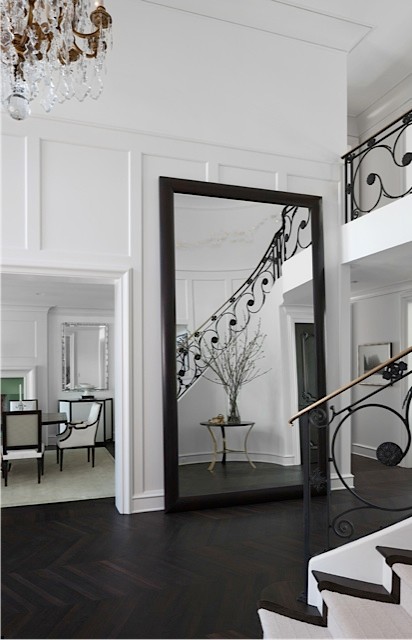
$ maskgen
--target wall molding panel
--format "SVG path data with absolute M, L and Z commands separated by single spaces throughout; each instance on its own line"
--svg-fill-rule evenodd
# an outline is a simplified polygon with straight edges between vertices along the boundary
M 64 277 L 106 278 L 113 274 L 113 281 L 118 283 L 119 274 L 128 272 L 127 291 L 123 291 L 116 313 L 115 323 L 123 323 L 116 344 L 121 353 L 129 353 L 129 374 L 122 370 L 115 392 L 116 425 L 122 424 L 122 429 L 115 435 L 120 458 L 116 465 L 116 506 L 123 513 L 163 509 L 163 446 L 161 394 L 160 287 L 158 179 L 160 175 L 189 179 L 231 182 L 259 188 L 286 188 L 288 175 L 303 175 L 309 191 L 327 196 L 331 178 L 336 174 L 336 168 L 323 161 L 298 158 L 180 138 L 105 127 L 91 126 L 33 117 L 22 124 L 20 137 L 15 135 L 16 124 L 5 120 L 4 132 L 15 165 L 3 169 L 5 183 L 12 183 L 16 176 L 28 183 L 27 216 L 30 242 L 25 245 L 20 234 L 16 243 L 13 233 L 23 220 L 23 202 L 18 203 L 19 216 L 7 216 L 9 228 L 3 238 L 2 260 L 4 269 L 12 273 L 50 273 Z M 289 434 L 281 434 L 279 447 L 273 451 L 284 463 L 290 452 Z M 232 275 L 232 286 L 239 284 L 240 273 Z M 186 283 L 187 295 L 193 295 L 192 283 Z

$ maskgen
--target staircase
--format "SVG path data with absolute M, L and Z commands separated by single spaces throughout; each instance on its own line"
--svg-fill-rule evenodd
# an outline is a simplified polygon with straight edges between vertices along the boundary
M 324 572 L 312 570 L 321 598 L 321 610 L 315 606 L 297 607 L 295 611 L 282 609 L 271 602 L 261 600 L 258 612 L 263 630 L 263 639 L 288 638 L 349 638 L 353 639 L 382 638 L 412 638 L 412 549 L 388 547 L 377 545 L 373 551 L 382 563 L 382 574 L 389 572 L 389 577 L 381 581 L 388 584 L 388 589 L 381 584 L 348 578 Z

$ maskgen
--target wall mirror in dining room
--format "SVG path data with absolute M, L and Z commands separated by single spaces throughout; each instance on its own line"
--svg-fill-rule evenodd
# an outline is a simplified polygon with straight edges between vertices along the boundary
M 64 322 L 62 326 L 62 390 L 68 391 L 79 390 L 85 393 L 94 390 L 107 390 L 109 386 L 109 374 L 108 323 L 86 323 Z
M 302 494 L 299 434 L 287 424 L 288 419 L 300 406 L 298 400 L 290 402 L 290 369 L 296 377 L 296 366 L 289 368 L 289 359 L 296 356 L 295 334 L 286 320 L 288 304 L 305 310 L 306 319 L 313 318 L 314 334 L 315 385 L 310 385 L 319 399 L 325 393 L 323 247 L 321 227 L 321 198 L 308 195 L 198 181 L 160 177 L 160 221 L 165 497 L 165 510 L 171 511 L 243 504 L 297 497 Z M 289 283 L 300 280 L 293 277 L 294 269 L 302 281 L 297 287 Z

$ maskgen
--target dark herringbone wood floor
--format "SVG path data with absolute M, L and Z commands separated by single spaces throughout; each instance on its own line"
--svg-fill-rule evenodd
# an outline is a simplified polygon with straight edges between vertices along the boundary
M 110 498 L 101 500 L 8 509 L 3 512 L 3 623 L 2 632 L 6 638 L 258 638 L 262 635 L 256 611 L 256 606 L 261 590 L 275 580 L 288 581 L 288 589 L 293 589 L 293 581 L 299 581 L 301 573 L 301 502 L 297 501 L 166 515 L 161 512 L 124 516 L 117 513 Z
M 302 588 L 303 565 L 302 560 L 302 502 L 297 500 L 241 507 L 168 514 L 157 512 L 125 516 L 117 513 L 112 498 L 98 500 L 3 509 L 2 520 L 2 570 L 3 574 L 2 633 L 5 638 L 158 638 L 261 638 L 262 634 L 256 610 L 261 591 L 273 583 L 276 602 L 294 603 Z M 403 501 L 401 488 L 410 494 L 410 479 L 399 468 L 395 488 Z M 379 485 L 375 471 L 368 466 L 376 492 L 390 491 L 389 473 Z

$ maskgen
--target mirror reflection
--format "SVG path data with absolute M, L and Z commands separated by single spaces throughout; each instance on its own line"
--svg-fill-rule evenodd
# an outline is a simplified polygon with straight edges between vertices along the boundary
M 62 390 L 80 390 L 85 393 L 94 390 L 108 390 L 108 325 L 95 323 L 62 323 Z
M 321 398 L 318 372 L 323 356 L 316 346 L 323 341 L 323 327 L 315 332 L 313 270 L 318 286 L 322 284 L 322 253 L 319 243 L 320 198 L 312 196 L 160 177 L 162 305 L 164 367 L 163 371 L 166 510 L 255 502 L 300 494 L 302 487 L 299 433 L 289 427 L 287 421 L 299 406 L 298 393 L 313 393 Z M 303 353 L 297 348 L 296 322 L 311 323 L 310 338 Z M 283 274 L 294 256 L 298 261 L 298 276 L 287 291 Z M 323 318 L 323 291 L 321 285 L 318 291 L 317 318 Z M 301 373 L 302 384 L 298 385 L 297 367 L 306 367 Z M 293 307 L 295 318 L 290 315 L 289 304 Z
M 187 363 L 188 370 L 182 375 L 178 404 L 178 439 L 179 495 L 185 496 L 227 492 L 301 483 L 301 468 L 298 456 L 286 466 L 281 455 L 279 421 L 279 396 L 276 392 L 277 367 L 273 368 L 274 359 L 278 358 L 276 307 L 284 301 L 274 292 L 273 262 L 265 266 L 263 273 L 254 284 L 254 291 L 245 285 L 271 247 L 272 239 L 282 226 L 282 206 L 269 203 L 240 201 L 187 194 L 174 194 L 175 224 L 176 310 L 177 348 L 192 340 L 197 331 L 202 337 L 202 357 L 195 366 L 206 368 L 192 385 L 193 363 Z M 310 244 L 310 230 L 306 229 L 306 238 L 300 237 L 302 245 Z M 233 303 L 224 305 L 238 295 L 235 311 Z M 307 210 L 300 212 L 302 219 L 307 216 Z M 269 281 L 260 289 L 264 277 Z M 219 321 L 209 319 L 215 316 L 220 317 Z M 254 305 L 248 306 L 253 297 Z

